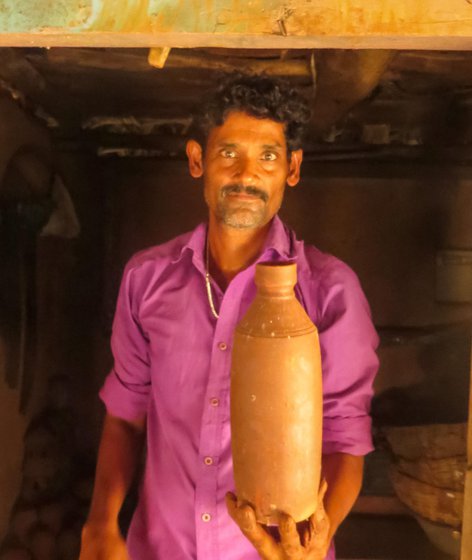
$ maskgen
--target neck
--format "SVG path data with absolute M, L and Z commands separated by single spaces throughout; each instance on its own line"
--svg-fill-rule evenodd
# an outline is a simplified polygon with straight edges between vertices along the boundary
M 208 233 L 209 253 L 209 271 L 213 278 L 223 290 L 238 273 L 246 268 L 256 261 L 262 251 L 270 226 L 270 222 L 261 228 L 251 229 L 241 229 L 231 228 L 220 223 L 210 214 Z

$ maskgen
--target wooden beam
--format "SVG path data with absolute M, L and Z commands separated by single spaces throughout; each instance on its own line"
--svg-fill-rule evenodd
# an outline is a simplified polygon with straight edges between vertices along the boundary
M 0 46 L 30 46 L 191 47 L 274 48 L 288 49 L 301 48 L 322 48 L 429 49 L 472 50 L 472 4 L 465 0 L 380 0 L 376 2 L 366 0 L 293 0 L 289 3 L 275 0 L 261 0 L 250 3 L 233 0 L 198 0 L 183 3 L 172 0 L 59 0 L 53 3 L 42 0 L 9 0 L 3 2 L 0 17 Z
M 313 107 L 312 125 L 314 133 L 318 136 L 324 132 L 337 122 L 355 106 L 366 98 L 378 84 L 392 57 L 392 50 L 324 50 L 317 52 L 315 56 L 316 72 L 316 95 Z
M 462 525 L 461 560 L 472 560 L 472 346 L 471 349 L 470 388 L 468 426 L 467 451 L 467 467 L 465 480 L 464 501 Z
M 203 70 L 225 72 L 243 71 L 257 73 L 264 73 L 275 76 L 310 78 L 310 71 L 308 61 L 302 58 L 279 59 L 281 58 L 259 59 L 212 54 L 182 49 L 173 49 L 165 62 L 165 69 L 174 69 L 197 68 Z M 76 65 L 80 67 L 137 72 L 155 72 L 145 55 L 141 51 L 133 52 L 125 52 L 118 50 L 111 50 L 103 51 L 92 49 L 53 49 L 47 51 L 47 60 L 53 63 L 58 64 Z
M 389 66 L 388 73 L 388 79 L 396 79 L 406 74 L 419 75 L 431 82 L 431 78 L 443 78 L 453 85 L 472 84 L 472 53 L 468 52 L 446 52 L 410 51 L 397 53 L 397 55 Z

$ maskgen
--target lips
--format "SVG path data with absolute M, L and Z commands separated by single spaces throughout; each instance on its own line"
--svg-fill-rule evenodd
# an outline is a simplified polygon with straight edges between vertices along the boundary
M 227 198 L 234 198 L 240 200 L 249 200 L 247 201 L 261 200 L 261 196 L 253 195 L 245 193 L 231 193 L 227 195 Z

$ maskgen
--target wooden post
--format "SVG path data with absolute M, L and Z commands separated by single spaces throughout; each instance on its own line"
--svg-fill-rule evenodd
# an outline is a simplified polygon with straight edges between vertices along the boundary
M 467 452 L 467 467 L 465 483 L 462 529 L 461 560 L 472 560 L 472 343 L 471 346 L 471 359 L 469 404 L 468 425 Z M 471 333 L 471 343 L 472 341 L 472 331 Z

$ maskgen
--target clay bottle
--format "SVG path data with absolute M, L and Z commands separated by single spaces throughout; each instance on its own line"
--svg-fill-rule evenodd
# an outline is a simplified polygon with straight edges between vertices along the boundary
M 277 525 L 280 512 L 289 513 L 297 522 L 308 518 L 316 509 L 321 467 L 322 423 L 322 391 L 320 351 L 317 330 L 295 296 L 294 289 L 297 280 L 296 263 L 264 263 L 256 265 L 255 279 L 257 294 L 245 315 L 236 328 L 232 356 L 231 383 L 231 415 L 232 449 L 236 494 L 240 503 L 248 503 L 255 509 L 257 521 L 269 525 Z

